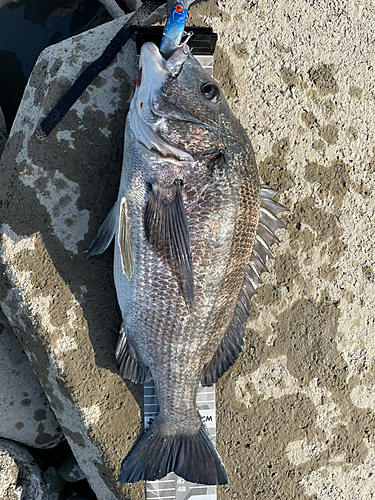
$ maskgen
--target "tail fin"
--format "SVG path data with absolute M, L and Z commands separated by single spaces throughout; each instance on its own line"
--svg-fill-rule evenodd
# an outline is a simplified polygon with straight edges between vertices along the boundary
M 133 483 L 143 480 L 151 481 L 163 478 L 170 472 L 174 472 L 179 476 L 190 482 L 209 485 L 228 484 L 228 479 L 224 466 L 215 448 L 211 439 L 202 423 L 195 434 L 165 434 L 164 422 L 156 420 L 126 458 L 122 465 L 119 477 L 121 483 Z

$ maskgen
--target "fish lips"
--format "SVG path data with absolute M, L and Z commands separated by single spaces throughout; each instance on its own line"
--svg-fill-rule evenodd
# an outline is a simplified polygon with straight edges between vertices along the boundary
M 161 119 L 173 118 L 202 125 L 204 123 L 185 110 L 176 107 L 175 103 L 169 102 L 163 91 L 163 84 L 169 78 L 177 78 L 181 71 L 189 55 L 189 50 L 186 43 L 177 48 L 167 60 L 161 55 L 157 46 L 151 42 L 147 42 L 142 46 L 139 64 L 140 72 L 140 82 L 133 99 L 139 115 L 142 120 L 152 127 L 157 122 Z

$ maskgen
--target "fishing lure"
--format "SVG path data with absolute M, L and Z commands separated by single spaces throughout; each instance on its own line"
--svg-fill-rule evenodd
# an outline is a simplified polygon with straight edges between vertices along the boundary
M 187 9 L 183 2 L 176 2 L 170 12 L 164 29 L 160 46 L 160 52 L 166 60 L 178 46 L 181 40 L 184 30 L 186 22 L 187 14 Z

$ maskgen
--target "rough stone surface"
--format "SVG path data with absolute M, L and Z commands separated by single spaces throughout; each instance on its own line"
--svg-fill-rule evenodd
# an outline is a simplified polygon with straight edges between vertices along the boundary
M 0 9 L 12 3 L 17 3 L 21 1 L 22 0 L 0 0 Z
M 190 21 L 195 25 L 210 25 L 219 35 L 214 74 L 252 140 L 263 182 L 280 191 L 279 200 L 291 210 L 283 218 L 289 230 L 279 232 L 281 243 L 253 303 L 246 346 L 238 362 L 217 384 L 217 447 L 228 469 L 229 485 L 218 488 L 218 500 L 247 499 L 349 500 L 374 498 L 375 385 L 374 308 L 375 177 L 374 110 L 375 11 L 370 2 L 307 1 L 207 1 L 190 8 Z M 85 99 L 91 102 L 107 84 L 102 79 L 87 92 L 47 142 L 38 145 L 32 137 L 36 122 L 63 91 L 48 78 L 45 87 L 38 90 L 29 82 L 30 107 L 23 104 L 24 124 L 18 119 L 3 157 L 7 170 L 6 182 L 0 188 L 3 211 L 3 259 L 7 280 L 1 288 L 1 300 L 28 349 L 36 354 L 33 363 L 59 417 L 67 422 L 66 432 L 76 456 L 100 457 L 95 466 L 81 466 L 94 485 L 94 468 L 111 491 L 120 462 L 141 431 L 136 387 L 123 383 L 116 374 L 114 351 L 120 318 L 115 303 L 110 252 L 85 263 L 83 254 L 116 197 L 121 165 L 122 130 L 126 105 L 113 111 L 111 122 L 94 107 L 83 108 Z M 105 72 L 122 95 L 129 93 L 135 77 L 127 88 L 123 79 L 134 61 L 119 73 Z M 118 498 L 144 499 L 143 487 L 117 490 Z M 36 70 L 42 78 L 49 65 L 41 59 Z M 64 382 L 79 377 L 85 391 Z M 78 58 L 71 71 L 77 73 L 83 62 Z M 55 58 L 55 71 L 61 76 L 59 57 Z M 46 346 L 53 346 L 54 358 L 46 355 Z
M 62 493 L 62 488 L 66 482 L 54 467 L 48 467 L 43 473 L 47 488 L 48 500 L 61 500 L 63 496 Z
M 57 471 L 64 480 L 68 482 L 77 482 L 85 478 L 85 476 L 72 455 L 67 456 L 69 457 L 63 457 L 63 458 L 57 467 Z
M 72 491 L 68 491 L 66 496 L 66 500 L 87 500 L 87 498 L 83 497 L 80 493 Z
M 124 15 L 125 14 L 123 10 L 119 7 L 115 0 L 100 0 L 100 1 L 105 7 L 111 16 L 115 19 L 120 17 Z
M 120 465 L 140 432 L 140 410 L 137 404 L 138 392 L 129 389 L 117 374 L 114 353 L 120 321 L 111 274 L 112 258 L 110 251 L 100 259 L 85 260 L 85 251 L 116 197 L 121 168 L 125 117 L 136 78 L 135 45 L 132 41 L 119 54 L 114 61 L 88 88 L 47 140 L 41 141 L 35 135 L 36 127 L 87 64 L 98 57 L 113 36 L 128 19 L 125 17 L 48 48 L 40 56 L 31 76 L 2 158 L 1 170 L 6 173 L 0 188 L 2 246 L 1 253 L 3 281 L 0 286 L 0 300 L 3 310 L 17 333 L 83 472 L 100 500 L 140 497 L 143 485 L 122 486 L 116 481 Z
M 1 500 L 47 500 L 47 487 L 41 472 L 30 453 L 23 447 L 11 441 L 0 438 L 0 496 Z
M 41 386 L 33 371 L 29 361 L 3 312 L 0 310 L 0 384 L 1 388 L 0 395 L 0 437 L 14 440 L 26 445 L 38 448 L 52 448 L 64 439 L 64 435 L 58 423 Z
M 4 115 L 2 110 L 0 106 L 0 158 L 4 149 L 7 138 L 8 137 L 6 125 Z

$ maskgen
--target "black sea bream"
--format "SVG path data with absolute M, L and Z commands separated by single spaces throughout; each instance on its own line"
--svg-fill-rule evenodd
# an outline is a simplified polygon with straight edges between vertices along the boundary
M 120 375 L 141 384 L 151 375 L 154 380 L 160 406 L 158 417 L 122 463 L 120 478 L 121 483 L 160 479 L 172 471 L 189 481 L 204 484 L 227 484 L 225 468 L 196 410 L 196 394 L 199 381 L 204 385 L 212 385 L 235 361 L 242 349 L 251 296 L 255 293 L 268 258 L 274 257 L 268 247 L 276 241 L 275 230 L 285 226 L 276 217 L 284 208 L 272 200 L 275 191 L 260 187 L 253 150 L 244 130 L 231 111 L 218 85 L 203 69 L 191 54 L 186 54 L 186 46 L 181 47 L 166 61 L 153 43 L 146 43 L 142 48 L 136 89 L 126 121 L 124 162 L 118 199 L 99 231 L 89 250 L 89 255 L 102 253 L 115 235 L 114 275 L 118 300 L 122 312 L 123 322 L 116 353 Z

